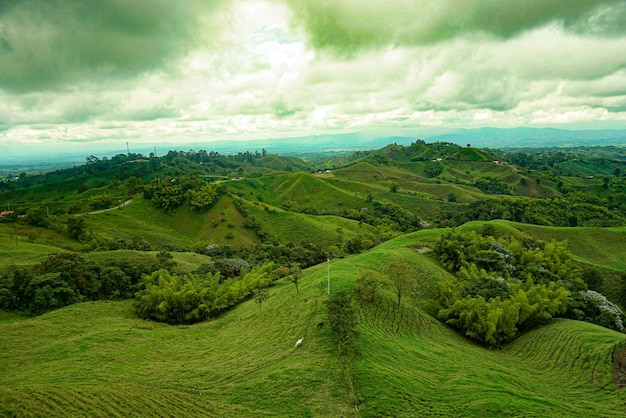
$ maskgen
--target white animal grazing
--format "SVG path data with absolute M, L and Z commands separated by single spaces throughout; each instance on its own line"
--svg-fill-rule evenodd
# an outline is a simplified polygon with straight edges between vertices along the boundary
M 304 337 L 303 337 L 297 341 L 295 345 L 295 348 L 297 348 L 301 346 L 303 342 Z

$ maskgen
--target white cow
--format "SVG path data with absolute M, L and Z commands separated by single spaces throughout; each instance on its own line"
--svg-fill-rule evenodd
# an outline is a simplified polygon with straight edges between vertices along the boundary
M 295 348 L 297 348 L 301 346 L 303 342 L 304 337 L 303 337 L 298 340 L 297 341 L 295 345 Z

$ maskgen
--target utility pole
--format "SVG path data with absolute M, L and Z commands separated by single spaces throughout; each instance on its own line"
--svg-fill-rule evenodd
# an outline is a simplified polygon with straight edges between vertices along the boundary
M 330 258 L 327 259 L 328 271 L 328 289 L 328 296 L 330 296 Z

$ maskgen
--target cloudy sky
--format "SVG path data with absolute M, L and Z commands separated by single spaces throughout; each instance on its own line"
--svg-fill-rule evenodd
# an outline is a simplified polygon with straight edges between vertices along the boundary
M 394 134 L 430 128 L 548 126 L 567 128 L 626 128 L 626 0 L 85 0 L 0 0 L 0 147 L 16 150 L 78 149 L 116 143 L 183 143 L 229 139 L 236 140 L 375 130 Z

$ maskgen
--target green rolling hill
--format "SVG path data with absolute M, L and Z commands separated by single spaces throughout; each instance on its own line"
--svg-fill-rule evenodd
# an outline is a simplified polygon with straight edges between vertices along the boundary
M 360 416 L 494 416 L 622 417 L 626 393 L 612 385 L 611 349 L 625 335 L 593 325 L 571 320 L 557 320 L 524 335 L 500 349 L 490 350 L 470 341 L 429 316 L 427 296 L 415 303 L 406 301 L 399 310 L 392 309 L 393 297 L 387 294 L 380 304 L 358 303 L 362 356 L 356 360 L 351 386 L 342 371 L 328 328 L 315 326 L 326 319 L 327 266 L 323 264 L 306 270 L 298 293 L 289 281 L 277 281 L 261 311 L 253 301 L 245 302 L 217 319 L 189 326 L 169 326 L 135 318 L 130 302 L 92 302 L 74 305 L 33 318 L 4 314 L 0 320 L 1 343 L 0 360 L 0 409 L 6 416 L 127 415 L 208 416 L 355 416 L 354 395 Z M 414 249 L 434 240 L 433 230 L 394 239 L 366 253 L 330 262 L 331 292 L 351 289 L 361 269 L 376 268 L 392 260 L 402 260 L 418 271 L 425 289 L 447 276 L 427 255 L 418 254 Z M 295 350 L 295 341 L 304 335 L 304 345 Z
M 322 164 L 328 171 L 293 157 L 246 153 L 226 156 L 204 152 L 172 152 L 161 158 L 142 159 L 126 156 L 11 182 L 0 182 L 0 199 L 17 212 L 0 222 L 0 285 L 14 268 L 34 268 L 54 252 L 75 251 L 95 266 L 136 266 L 147 271 L 157 265 L 159 249 L 170 252 L 178 275 L 208 267 L 218 257 L 208 248 L 228 249 L 225 257 L 245 257 L 258 250 L 260 259 L 280 252 L 283 270 L 293 262 L 294 253 L 310 251 L 316 263 L 330 257 L 331 294 L 351 290 L 363 270 L 384 271 L 393 261 L 407 264 L 411 276 L 419 279 L 418 292 L 397 306 L 394 292 L 387 288 L 374 303 L 355 298 L 362 355 L 356 359 L 352 373 L 347 373 L 329 329 L 326 309 L 328 264 L 322 263 L 303 270 L 298 292 L 287 276 L 274 281 L 262 306 L 250 299 L 212 319 L 192 325 L 174 326 L 138 319 L 129 300 L 78 303 L 38 316 L 0 311 L 0 416 L 250 416 L 339 417 L 490 416 L 619 417 L 626 411 L 626 391 L 615 386 L 611 356 L 614 345 L 625 339 L 624 334 L 584 322 L 558 318 L 500 347 L 483 347 L 436 319 L 435 297 L 442 283 L 449 284 L 453 277 L 428 252 L 447 231 L 436 226 L 449 225 L 460 231 L 481 231 L 543 241 L 568 241 L 568 251 L 581 270 L 599 272 L 591 289 L 599 291 L 617 304 L 626 300 L 625 268 L 624 181 L 616 172 L 621 162 L 571 161 L 557 153 L 518 156 L 519 164 L 501 164 L 506 154 L 446 143 L 427 144 L 419 140 L 408 146 L 393 144 L 376 151 L 366 151 Z M 180 205 L 167 212 L 143 196 L 145 186 L 160 187 L 180 184 Z M 221 196 L 206 210 L 192 210 L 191 197 L 209 181 L 215 181 Z M 91 214 L 90 199 L 109 193 L 112 207 L 132 196 L 129 205 Z M 517 219 L 520 200 L 528 204 L 524 210 L 536 211 L 537 226 L 498 218 Z M 77 240 L 69 235 L 68 222 L 84 220 L 84 233 Z M 563 215 L 553 219 L 532 205 L 546 206 L 551 201 Z M 48 218 L 47 226 L 29 223 L 36 208 Z M 601 224 L 600 216 L 617 227 L 575 226 Z M 303 336 L 305 344 L 296 350 L 295 341 Z M 458 215 L 476 211 L 468 220 Z M 139 186 L 131 188 L 131 175 Z

